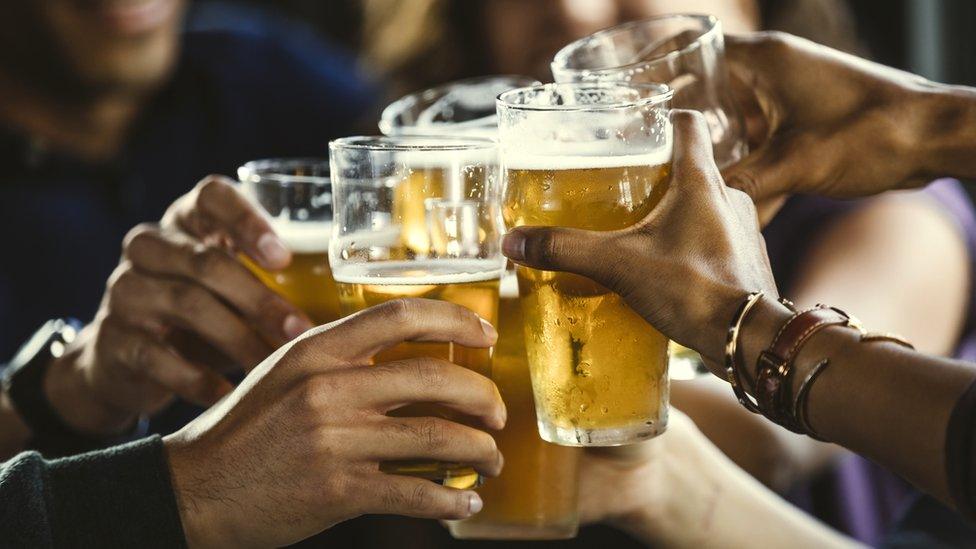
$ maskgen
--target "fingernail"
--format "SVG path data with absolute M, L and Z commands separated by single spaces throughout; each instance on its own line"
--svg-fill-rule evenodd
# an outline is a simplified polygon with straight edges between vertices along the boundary
M 283 329 L 285 336 L 289 339 L 294 339 L 314 326 L 307 320 L 301 316 L 292 314 L 287 317 L 286 318 L 283 324 Z
M 469 512 L 471 516 L 481 511 L 483 507 L 483 502 L 479 495 L 474 492 L 469 492 Z
M 257 242 L 257 247 L 268 267 L 283 266 L 288 260 L 289 256 L 289 252 L 281 240 L 275 235 L 269 232 L 262 235 Z
M 482 329 L 486 336 L 493 341 L 497 341 L 498 334 L 497 330 L 489 322 L 484 319 L 479 319 L 481 323 Z
M 502 248 L 503 254 L 513 260 L 518 261 L 524 260 L 525 254 L 525 239 L 524 235 L 517 231 L 506 234 L 502 243 Z

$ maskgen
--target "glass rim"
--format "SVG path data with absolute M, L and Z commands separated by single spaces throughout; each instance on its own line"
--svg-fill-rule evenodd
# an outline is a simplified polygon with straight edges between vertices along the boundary
M 581 82 L 551 83 L 515 89 L 504 92 L 497 97 L 496 104 L 507 109 L 530 111 L 557 112 L 597 112 L 651 106 L 669 101 L 674 96 L 674 90 L 666 84 L 658 83 L 639 83 L 603 81 L 599 82 Z M 516 103 L 508 100 L 506 96 L 533 91 L 545 91 L 561 87 L 585 90 L 590 89 L 603 89 L 618 88 L 642 90 L 648 91 L 653 90 L 653 95 L 632 100 L 614 102 L 605 104 L 571 105 L 537 105 Z
M 699 49 L 704 42 L 714 40 L 720 29 L 720 20 L 713 15 L 703 14 L 685 13 L 661 15 L 628 22 L 606 28 L 574 41 L 561 48 L 555 55 L 550 65 L 554 74 L 558 72 L 576 75 L 585 74 L 604 74 L 637 67 L 657 64 L 663 61 L 679 57 Z M 705 29 L 689 44 L 677 50 L 673 50 L 650 58 L 614 66 L 589 69 L 571 68 L 566 65 L 566 61 L 572 51 L 586 42 L 623 32 L 649 24 L 667 20 L 678 20 L 688 19 L 707 23 Z
M 410 125 L 406 126 L 394 126 L 392 121 L 402 113 L 421 101 L 450 91 L 463 86 L 470 86 L 485 82 L 504 80 L 515 82 L 521 82 L 525 85 L 537 85 L 541 83 L 536 79 L 529 76 L 513 74 L 495 74 L 470 77 L 448 82 L 409 93 L 390 103 L 381 112 L 378 126 L 381 132 L 386 135 L 409 135 L 398 132 L 396 128 L 422 128 L 427 126 Z M 473 122 L 480 122 L 484 119 L 474 119 L 458 123 L 444 123 L 445 125 L 466 124 L 474 126 Z M 516 84 L 513 88 L 522 87 L 522 85 Z
M 493 139 L 469 136 L 411 135 L 394 135 L 392 136 L 353 136 L 336 139 L 329 142 L 330 151 L 345 149 L 384 152 L 434 152 L 480 150 L 489 150 L 497 147 L 497 142 Z
M 295 183 L 302 184 L 331 185 L 330 164 L 328 158 L 320 157 L 281 157 L 252 160 L 245 163 L 237 168 L 237 175 L 240 182 L 260 184 L 276 183 L 286 185 Z M 275 167 L 294 166 L 303 166 L 312 165 L 324 169 L 326 175 L 297 175 L 275 171 Z

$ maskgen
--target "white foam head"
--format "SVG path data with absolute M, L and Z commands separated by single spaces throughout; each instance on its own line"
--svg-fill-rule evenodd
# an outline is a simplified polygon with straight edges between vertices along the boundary
M 560 170 L 627 167 L 636 166 L 654 166 L 670 164 L 672 153 L 671 143 L 650 152 L 631 152 L 631 154 L 608 154 L 605 147 L 599 149 L 587 144 L 567 144 L 566 148 L 558 154 L 534 154 L 520 150 L 508 149 L 502 150 L 501 165 L 507 169 L 550 170 Z
M 332 223 L 325 221 L 313 221 L 309 222 L 295 221 L 288 221 L 273 219 L 271 223 L 273 229 L 289 250 L 295 253 L 327 253 L 332 233 Z
M 504 261 L 500 259 L 437 259 L 417 261 L 381 261 L 333 265 L 333 276 L 337 282 L 374 285 L 422 285 L 455 284 L 498 280 L 504 272 Z

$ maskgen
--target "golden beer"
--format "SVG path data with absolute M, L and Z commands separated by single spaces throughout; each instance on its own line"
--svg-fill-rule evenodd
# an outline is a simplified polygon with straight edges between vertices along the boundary
M 269 272 L 242 255 L 242 260 L 255 275 L 266 285 L 308 315 L 315 324 L 324 324 L 341 318 L 338 293 L 328 260 L 328 247 L 331 234 L 331 223 L 321 222 L 294 222 L 273 222 L 275 231 L 292 253 L 292 261 L 287 267 L 279 271 Z
M 383 261 L 358 265 L 336 274 L 340 303 L 343 314 L 347 315 L 393 299 L 408 297 L 442 300 L 464 306 L 494 325 L 497 321 L 500 268 L 497 260 L 462 260 Z M 491 350 L 470 348 L 452 343 L 422 343 L 406 342 L 379 353 L 375 357 L 376 362 L 388 362 L 421 357 L 440 358 L 471 369 L 486 376 L 491 375 Z M 401 461 L 384 465 L 384 471 L 444 481 L 454 487 L 465 488 L 477 484 L 479 475 L 471 468 L 444 463 Z M 431 416 L 452 417 L 447 410 L 437 405 L 419 404 L 402 408 L 390 414 L 407 417 Z
M 577 530 L 579 461 L 582 450 L 548 443 L 539 438 L 529 370 L 526 358 L 522 315 L 518 300 L 517 283 L 513 275 L 502 280 L 498 330 L 500 335 L 495 348 L 491 376 L 498 387 L 508 409 L 508 421 L 503 431 L 494 433 L 495 440 L 505 459 L 505 466 L 499 478 L 489 479 L 478 490 L 484 504 L 482 511 L 467 520 L 450 522 L 451 535 L 464 539 L 565 539 L 573 537 Z
M 668 396 L 668 340 L 628 307 L 619 296 L 589 279 L 570 274 L 519 268 L 518 274 L 528 358 L 542 437 L 551 442 L 567 445 L 615 445 L 658 435 L 666 428 Z M 670 150 L 666 153 L 612 157 L 555 157 L 507 158 L 505 167 L 506 189 L 504 204 L 505 221 L 510 225 L 562 226 L 601 231 L 624 229 L 640 221 L 650 213 L 668 189 Z M 595 256 L 592 261 L 606 261 Z

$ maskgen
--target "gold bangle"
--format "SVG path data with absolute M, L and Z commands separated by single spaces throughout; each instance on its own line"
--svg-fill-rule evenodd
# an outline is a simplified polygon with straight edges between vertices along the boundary
M 725 367 L 727 380 L 730 384 L 737 399 L 747 410 L 757 414 L 761 413 L 758 406 L 746 393 L 741 382 L 736 362 L 739 333 L 745 318 L 752 309 L 764 295 L 764 291 L 757 291 L 749 294 L 739 305 L 733 317 L 728 330 L 725 349 Z

